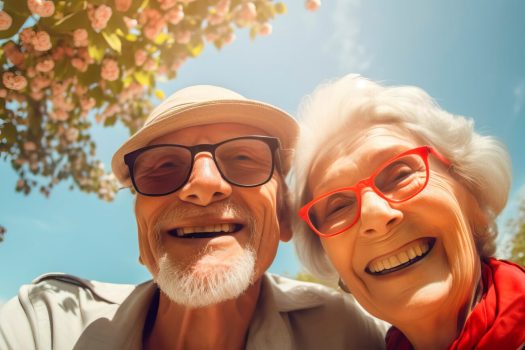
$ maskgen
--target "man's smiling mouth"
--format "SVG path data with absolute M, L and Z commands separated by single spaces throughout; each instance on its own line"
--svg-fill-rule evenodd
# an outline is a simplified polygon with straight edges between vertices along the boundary
M 376 259 L 369 263 L 365 270 L 367 273 L 378 276 L 388 274 L 408 267 L 427 256 L 434 246 L 436 239 L 434 238 L 421 238 L 389 256 L 387 256 Z
M 238 232 L 242 229 L 243 225 L 234 223 L 221 223 L 219 224 L 210 225 L 202 226 L 194 226 L 180 227 L 168 230 L 168 234 L 174 237 L 181 238 L 211 238 L 223 235 L 227 235 L 234 234 Z

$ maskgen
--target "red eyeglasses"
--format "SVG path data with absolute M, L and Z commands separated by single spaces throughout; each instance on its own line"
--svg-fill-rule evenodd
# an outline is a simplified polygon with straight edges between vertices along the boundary
M 364 187 L 371 187 L 375 193 L 390 203 L 399 203 L 409 200 L 421 192 L 427 185 L 429 178 L 428 154 L 432 154 L 449 168 L 451 163 L 435 149 L 429 146 L 422 146 L 402 153 L 387 161 L 375 170 L 371 176 L 358 182 L 353 186 L 336 189 L 321 195 L 312 200 L 301 208 L 298 214 L 316 234 L 322 237 L 329 237 L 337 235 L 351 228 L 359 219 L 361 212 L 361 192 Z

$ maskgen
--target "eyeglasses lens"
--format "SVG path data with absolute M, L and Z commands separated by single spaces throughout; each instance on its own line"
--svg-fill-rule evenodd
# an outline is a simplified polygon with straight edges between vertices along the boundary
M 272 152 L 268 144 L 263 141 L 255 139 L 237 139 L 220 145 L 215 151 L 215 156 L 217 164 L 225 178 L 230 182 L 244 186 L 255 186 L 266 182 L 272 174 L 273 166 Z
M 135 183 L 137 187 L 142 193 L 158 195 L 170 192 L 182 185 L 189 175 L 192 158 L 191 152 L 187 149 L 175 146 L 173 147 L 158 147 L 147 150 L 139 155 L 135 161 L 133 171 Z
M 183 147 L 173 145 L 151 148 L 141 153 L 134 162 L 133 173 L 135 185 L 142 194 L 160 195 L 172 192 L 181 187 L 189 177 L 192 163 L 192 154 L 190 150 Z M 228 141 L 219 145 L 215 150 L 215 161 L 221 173 L 228 182 L 242 186 L 257 186 L 268 181 L 272 174 L 273 168 L 272 150 L 266 142 L 256 139 L 247 138 Z
M 401 202 L 414 196 L 420 192 L 425 186 L 428 180 L 428 173 L 426 163 L 422 157 L 418 154 L 409 154 L 400 158 L 394 159 L 386 164 L 376 172 L 376 176 L 372 178 L 374 191 L 390 202 Z M 309 209 L 308 213 L 310 221 L 319 232 L 326 235 L 330 235 L 350 228 L 357 221 L 360 212 L 359 207 L 359 202 L 357 193 L 353 189 L 338 191 L 318 201 Z

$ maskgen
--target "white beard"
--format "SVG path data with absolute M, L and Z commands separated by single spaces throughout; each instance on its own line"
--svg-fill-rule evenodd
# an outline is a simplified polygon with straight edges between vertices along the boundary
M 159 260 L 159 271 L 155 279 L 155 281 L 161 290 L 172 302 L 192 308 L 204 307 L 239 297 L 252 284 L 254 275 L 256 255 L 252 249 L 244 249 L 241 255 L 232 261 L 229 268 L 220 268 L 204 275 L 201 273 L 195 273 L 191 268 L 183 270 L 172 261 L 168 255 L 164 253 Z

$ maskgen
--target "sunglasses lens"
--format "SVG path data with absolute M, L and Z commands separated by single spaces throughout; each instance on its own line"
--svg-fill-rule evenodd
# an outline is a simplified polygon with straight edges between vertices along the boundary
M 141 193 L 152 195 L 161 195 L 174 191 L 184 184 L 189 174 L 192 160 L 190 151 L 184 148 L 175 146 L 163 146 L 149 149 L 141 153 L 135 160 L 133 170 L 135 185 Z
M 216 149 L 215 154 L 217 164 L 225 178 L 229 181 L 236 184 L 246 186 L 254 186 L 267 182 L 272 174 L 273 166 L 272 151 L 266 142 L 256 139 L 238 139 L 222 144 Z

